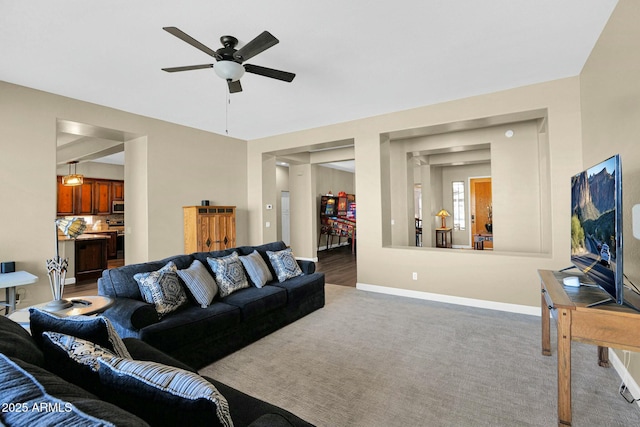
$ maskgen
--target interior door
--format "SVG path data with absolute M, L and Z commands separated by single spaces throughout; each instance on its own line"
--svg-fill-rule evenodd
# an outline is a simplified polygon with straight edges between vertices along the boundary
M 473 245 L 473 235 L 480 234 L 492 234 L 492 225 L 488 228 L 486 224 L 492 224 L 492 219 L 490 221 L 490 212 L 492 212 L 492 189 L 490 176 L 483 178 L 470 178 L 470 199 L 472 224 L 471 229 Z M 493 248 L 493 243 L 488 241 L 484 243 L 484 248 Z M 487 229 L 490 228 L 491 232 Z
M 287 191 L 281 191 L 281 222 L 282 226 L 281 231 L 281 236 L 282 240 L 287 246 L 290 245 L 290 193 Z

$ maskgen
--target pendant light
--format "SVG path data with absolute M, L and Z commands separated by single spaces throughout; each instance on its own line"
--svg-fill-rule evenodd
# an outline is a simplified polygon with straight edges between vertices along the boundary
M 77 161 L 73 161 L 68 163 L 69 167 L 69 174 L 62 177 L 62 185 L 67 186 L 78 186 L 83 184 L 84 175 L 76 173 L 76 169 Z M 73 173 L 72 171 L 73 168 Z

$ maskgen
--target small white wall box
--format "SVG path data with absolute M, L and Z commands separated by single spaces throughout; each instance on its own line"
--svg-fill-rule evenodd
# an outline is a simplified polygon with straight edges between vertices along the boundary
M 633 206 L 632 211 L 632 216 L 633 234 L 634 238 L 639 239 L 640 241 L 640 204 L 637 204 Z

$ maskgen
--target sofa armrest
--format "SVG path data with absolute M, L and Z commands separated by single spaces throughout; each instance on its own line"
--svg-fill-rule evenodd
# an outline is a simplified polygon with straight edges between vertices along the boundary
M 213 384 L 220 393 L 224 396 L 228 403 L 230 412 L 235 426 L 270 427 L 314 427 L 313 425 L 286 410 L 252 396 L 229 386 L 208 376 L 202 377 Z M 268 424 L 272 422 L 275 424 Z
M 307 260 L 296 260 L 301 269 L 303 273 L 307 275 L 312 274 L 315 272 L 316 268 L 315 262 Z
M 117 328 L 123 328 L 129 330 L 138 330 L 144 327 L 158 322 L 159 318 L 154 306 L 146 302 L 129 298 L 115 298 L 114 304 L 103 313 Z
M 137 338 L 123 338 L 123 341 L 132 358 L 136 360 L 157 362 L 166 365 L 197 373 L 197 371 L 191 367 L 170 356 L 147 343 Z

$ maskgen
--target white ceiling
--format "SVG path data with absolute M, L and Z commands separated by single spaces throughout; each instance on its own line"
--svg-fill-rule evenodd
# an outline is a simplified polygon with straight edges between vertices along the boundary
M 316 2 L 290 0 L 252 1 L 186 0 L 181 2 L 166 0 L 64 0 L 0 0 L 0 79 L 9 82 L 164 120 L 244 139 L 252 139 L 336 123 L 560 78 L 578 75 L 612 11 L 617 0 L 402 0 L 373 2 L 369 0 L 328 0 Z M 212 58 L 161 29 L 165 26 L 176 26 L 213 49 L 219 49 L 219 36 L 229 34 L 239 38 L 239 48 L 265 29 L 277 37 L 280 43 L 246 62 L 296 73 L 295 81 L 287 83 L 247 73 L 241 80 L 245 92 L 230 95 L 231 103 L 227 106 L 227 85 L 210 69 L 169 74 L 159 69 L 166 67 L 210 63 Z

